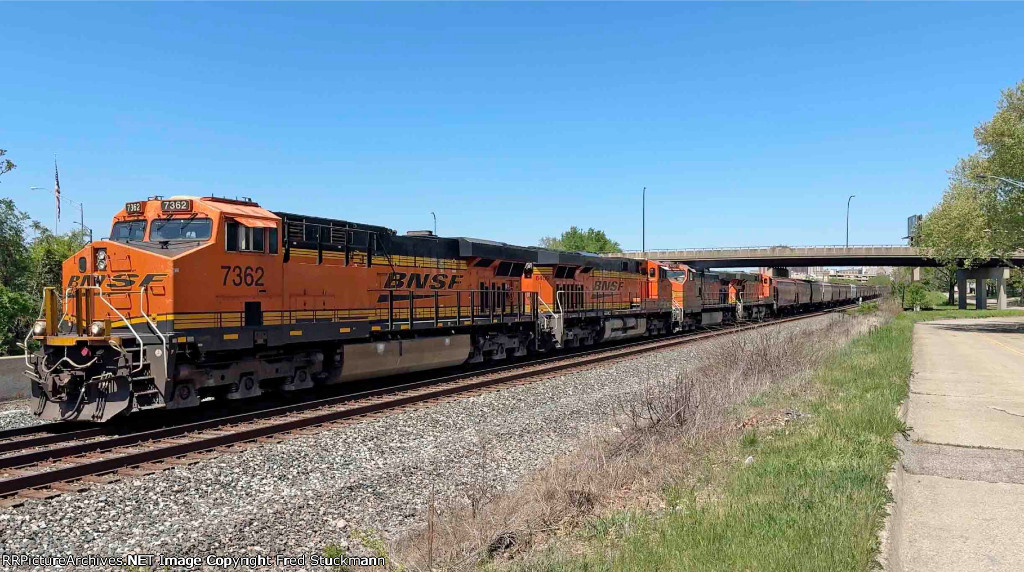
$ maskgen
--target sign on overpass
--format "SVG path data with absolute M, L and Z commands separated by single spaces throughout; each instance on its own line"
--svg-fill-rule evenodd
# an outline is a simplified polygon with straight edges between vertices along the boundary
M 614 255 L 635 258 L 646 258 L 669 263 L 682 263 L 699 268 L 758 267 L 831 266 L 900 266 L 913 267 L 942 266 L 939 262 L 928 255 L 927 249 L 901 245 L 859 245 L 855 246 L 801 246 L 795 247 L 783 246 L 683 249 L 664 249 L 641 251 L 628 251 Z M 1015 265 L 1024 264 L 1024 252 L 1018 252 L 1009 260 Z M 981 265 L 990 267 L 1006 265 L 1004 261 L 994 258 Z

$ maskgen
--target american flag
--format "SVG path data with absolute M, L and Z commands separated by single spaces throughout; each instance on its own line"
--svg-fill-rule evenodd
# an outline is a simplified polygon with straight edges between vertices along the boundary
M 56 211 L 57 219 L 59 222 L 60 214 L 60 195 L 61 193 L 59 183 L 59 174 L 58 172 L 56 158 L 55 159 L 55 191 Z

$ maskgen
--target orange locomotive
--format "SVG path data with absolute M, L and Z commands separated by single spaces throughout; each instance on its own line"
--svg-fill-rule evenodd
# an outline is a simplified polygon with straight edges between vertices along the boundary
M 191 407 L 208 398 L 242 399 L 269 390 L 292 391 L 325 384 L 456 365 L 553 349 L 668 332 L 672 326 L 672 291 L 665 268 L 654 262 L 558 252 L 466 238 L 440 238 L 424 232 L 401 236 L 384 227 L 267 211 L 252 201 L 205 197 L 156 198 L 128 203 L 114 218 L 111 237 L 88 245 L 63 263 L 64 287 L 45 290 L 42 315 L 30 334 L 43 348 L 27 358 L 37 415 L 45 418 L 102 421 L 140 410 Z

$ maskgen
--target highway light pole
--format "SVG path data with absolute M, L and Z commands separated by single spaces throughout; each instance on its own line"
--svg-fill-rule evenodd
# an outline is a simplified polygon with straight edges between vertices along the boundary
M 436 215 L 434 211 L 430 211 L 433 218 L 433 233 L 436 237 L 437 235 L 437 222 Z
M 849 248 L 849 225 L 850 203 L 856 195 L 850 195 L 848 199 L 847 209 L 846 224 L 846 247 Z

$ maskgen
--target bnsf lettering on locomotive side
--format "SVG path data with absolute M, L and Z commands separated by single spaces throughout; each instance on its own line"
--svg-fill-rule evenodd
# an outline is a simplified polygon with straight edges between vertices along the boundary
M 145 275 L 140 282 L 138 281 L 139 275 L 132 273 L 122 273 L 113 275 L 97 274 L 75 275 L 70 276 L 68 281 L 67 288 L 90 286 L 102 286 L 106 284 L 107 288 L 111 290 L 123 290 L 130 289 L 137 284 L 141 287 L 145 287 L 155 283 L 161 283 L 167 275 L 166 273 L 153 273 Z
M 594 284 L 594 289 L 600 291 L 619 291 L 625 289 L 624 282 L 618 281 L 611 281 L 597 280 Z
M 462 279 L 462 275 L 442 273 L 416 273 L 392 272 L 387 275 L 383 288 L 388 289 L 432 289 L 436 290 L 445 289 L 453 289 L 460 285 Z

